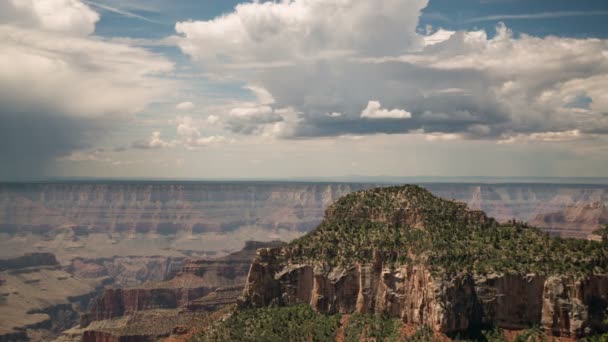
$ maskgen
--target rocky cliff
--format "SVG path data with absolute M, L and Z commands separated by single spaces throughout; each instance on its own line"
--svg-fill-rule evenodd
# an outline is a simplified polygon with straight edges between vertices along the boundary
M 324 220 L 315 231 L 283 248 L 261 249 L 250 268 L 242 305 L 256 307 L 307 303 L 316 311 L 327 314 L 372 313 L 397 317 L 406 323 L 429 326 L 435 331 L 452 334 L 492 327 L 508 329 L 523 329 L 538 324 L 547 332 L 556 336 L 582 336 L 601 329 L 608 303 L 607 247 L 597 242 L 553 239 L 533 228 L 517 223 L 502 225 L 478 212 L 456 203 L 436 198 L 422 188 L 407 186 L 356 193 L 344 197 L 328 209 Z
M 94 303 L 89 313 L 83 315 L 79 326 L 67 331 L 61 336 L 60 341 L 142 341 L 155 340 L 159 337 L 168 335 L 179 323 L 185 325 L 187 331 L 201 322 L 192 320 L 197 317 L 206 317 L 206 314 L 235 303 L 243 290 L 250 265 L 258 248 L 266 248 L 280 246 L 281 242 L 262 242 L 248 241 L 242 250 L 217 259 L 187 259 L 178 270 L 169 274 L 166 280 L 145 283 L 138 286 L 125 288 L 109 287 L 103 290 L 102 294 Z M 145 320 L 162 321 L 159 325 L 164 328 L 154 327 L 145 328 Z
M 241 182 L 226 183 L 202 182 L 73 182 L 66 183 L 0 184 L 0 233 L 27 233 L 50 236 L 69 233 L 74 237 L 83 239 L 91 234 L 112 233 L 120 235 L 151 234 L 166 236 L 220 232 L 232 232 L 245 227 L 273 231 L 281 229 L 303 232 L 310 231 L 321 221 L 324 209 L 338 198 L 351 192 L 373 187 L 373 184 Z M 424 184 L 432 193 L 443 198 L 458 200 L 467 203 L 472 208 L 482 210 L 500 221 L 514 219 L 528 221 L 540 214 L 560 211 L 570 206 L 594 203 L 608 203 L 608 186 L 595 185 L 539 184 Z
M 344 194 L 371 186 L 360 184 L 265 183 L 149 182 L 109 182 L 105 183 L 66 183 L 0 184 L 0 232 L 30 232 L 42 234 L 60 229 L 70 229 L 76 236 L 96 233 L 147 234 L 174 235 L 178 233 L 190 233 L 195 234 L 232 231 L 244 226 L 256 226 L 269 229 L 282 228 L 303 231 L 311 230 L 319 221 L 326 206 Z

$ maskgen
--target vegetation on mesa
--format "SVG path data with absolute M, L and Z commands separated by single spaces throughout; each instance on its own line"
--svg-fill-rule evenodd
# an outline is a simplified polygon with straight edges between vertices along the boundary
M 440 342 L 448 340 L 425 326 L 407 329 L 400 319 L 381 315 L 353 314 L 346 316 L 340 314 L 328 315 L 317 313 L 307 303 L 285 307 L 269 307 L 253 309 L 241 309 L 233 311 L 231 315 L 225 319 L 217 322 L 192 338 L 190 342 L 257 342 L 261 341 L 322 342 L 342 341 L 347 342 L 372 341 L 397 342 Z M 492 330 L 481 331 L 479 336 L 472 338 L 465 338 L 453 337 L 452 341 L 471 342 L 469 341 L 508 342 L 501 330 L 497 328 Z M 550 341 L 539 328 L 532 328 L 520 332 L 513 342 L 533 342 Z M 581 340 L 586 342 L 607 341 L 601 336 Z
M 500 224 L 479 211 L 468 210 L 465 204 L 438 198 L 419 186 L 408 185 L 355 192 L 345 196 L 328 208 L 324 221 L 312 232 L 290 244 L 284 256 L 290 261 L 296 263 L 325 261 L 333 265 L 348 265 L 354 262 L 372 262 L 375 253 L 391 266 L 412 263 L 424 263 L 436 274 L 447 276 L 464 271 L 480 274 L 501 273 L 533 273 L 541 275 L 575 275 L 606 274 L 608 270 L 608 238 L 601 242 L 553 237 L 523 223 L 513 221 L 506 224 Z

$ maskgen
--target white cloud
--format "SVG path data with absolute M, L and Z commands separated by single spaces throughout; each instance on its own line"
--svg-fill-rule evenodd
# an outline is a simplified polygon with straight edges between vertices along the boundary
M 195 108 L 195 105 L 191 102 L 182 102 L 176 105 L 176 109 L 183 111 L 186 111 L 191 110 Z
M 227 139 L 223 136 L 209 136 L 207 137 L 201 137 L 197 139 L 188 142 L 187 147 L 205 147 L 210 145 L 223 143 L 227 141 Z
M 431 34 L 428 34 L 423 37 L 425 46 L 430 46 L 443 42 L 447 40 L 453 35 L 455 34 L 455 32 L 442 29 L 440 29 L 435 32 Z
M 413 6 L 415 15 L 383 11 L 397 4 L 391 0 L 375 1 L 369 18 L 382 11 L 389 22 L 402 20 L 399 30 L 391 25 L 376 29 L 377 21 L 359 18 L 353 31 L 362 34 L 362 40 L 337 39 L 333 33 L 325 35 L 325 20 L 335 7 L 355 11 L 360 6 L 349 0 L 329 2 L 328 8 L 315 7 L 319 3 L 312 0 L 296 0 L 277 3 L 271 2 L 247 4 L 226 15 L 209 21 L 178 24 L 177 30 L 184 35 L 178 40 L 182 50 L 218 74 L 263 88 L 274 101 L 237 111 L 243 114 L 263 111 L 267 114 L 278 108 L 292 108 L 299 113 L 297 119 L 289 122 L 290 132 L 299 137 L 306 137 L 375 134 L 379 133 L 402 134 L 421 129 L 428 133 L 451 134 L 467 139 L 499 139 L 511 135 L 580 130 L 581 134 L 608 134 L 608 128 L 608 86 L 608 41 L 601 39 L 580 39 L 549 36 L 542 38 L 525 35 L 514 36 L 508 28 L 501 24 L 491 39 L 485 31 L 465 31 L 429 30 L 425 36 L 416 33 L 419 1 L 399 1 Z M 390 50 L 362 48 L 361 42 L 370 37 L 360 32 L 370 31 L 372 35 L 382 30 L 384 35 L 374 37 L 384 45 L 392 45 Z M 257 71 L 216 67 L 240 63 L 257 64 Z M 583 94 L 588 98 L 584 108 L 572 107 L 572 99 Z M 351 23 L 333 20 L 337 33 Z M 410 118 L 396 122 L 371 118 Z M 351 52 L 346 55 L 331 55 L 336 50 Z M 307 53 L 303 46 L 313 46 L 315 53 Z M 319 36 L 305 32 L 324 33 Z M 251 128 L 241 132 L 252 133 Z M 297 12 L 293 8 L 307 9 Z
M 463 139 L 463 135 L 459 134 L 449 133 L 433 133 L 429 134 L 425 134 L 425 139 L 428 141 L 447 141 L 458 140 Z
M 209 115 L 207 118 L 207 123 L 211 124 L 209 125 L 214 125 L 220 122 L 220 118 L 218 116 L 214 115 Z
M 193 148 L 209 146 L 209 145 L 222 143 L 227 141 L 226 137 L 216 135 L 212 136 L 206 136 L 206 137 L 201 134 L 200 127 L 191 117 L 187 116 L 177 117 L 177 133 L 181 140 L 181 143 L 187 148 Z
M 257 101 L 257 103 L 264 105 L 269 105 L 274 103 L 275 101 L 271 93 L 267 90 L 265 88 L 253 85 L 250 85 L 245 88 L 251 91 L 255 94 Z
M 411 113 L 404 110 L 398 109 L 389 110 L 382 108 L 382 107 L 379 101 L 369 101 L 367 106 L 361 113 L 361 118 L 374 119 L 404 119 L 411 118 Z
M 162 139 L 160 131 L 154 131 L 148 139 L 144 140 L 137 141 L 132 144 L 133 147 L 139 149 L 159 149 L 173 146 L 173 143 Z
M 0 4 L 0 23 L 4 23 L 43 30 L 61 32 L 69 34 L 84 35 L 88 35 L 94 32 L 95 24 L 100 18 L 99 14 L 94 11 L 85 4 L 78 0 L 3 0 Z
M 235 107 L 230 111 L 230 115 L 234 117 L 260 117 L 268 115 L 273 113 L 274 111 L 271 106 L 261 105 L 252 105 L 254 106 L 239 107 Z
M 351 53 L 367 56 L 397 55 L 409 49 L 415 49 L 423 44 L 422 39 L 415 32 L 420 11 L 427 5 L 427 0 L 394 0 L 372 1 L 344 0 L 298 0 L 294 1 L 244 3 L 237 5 L 233 12 L 208 21 L 196 21 L 180 22 L 176 24 L 176 31 L 184 37 L 178 43 L 184 52 L 209 65 L 225 65 L 251 63 L 262 65 L 284 61 L 291 62 L 298 59 L 323 58 Z
M 579 129 L 574 130 L 558 132 L 540 132 L 528 134 L 518 134 L 505 137 L 498 141 L 498 143 L 503 144 L 509 144 L 521 142 L 548 142 L 552 143 L 559 142 L 567 142 L 579 140 L 592 138 L 592 136 L 582 134 Z

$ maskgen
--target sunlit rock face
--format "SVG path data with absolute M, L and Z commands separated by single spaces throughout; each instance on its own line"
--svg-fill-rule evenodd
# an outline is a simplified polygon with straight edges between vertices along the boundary
M 510 224 L 500 225 L 480 211 L 448 201 L 441 201 L 419 187 L 405 186 L 359 192 L 345 197 L 328 209 L 323 222 L 314 231 L 284 247 L 260 249 L 251 266 L 241 303 L 241 307 L 287 306 L 302 303 L 310 305 L 315 311 L 326 314 L 368 313 L 400 318 L 404 323 L 430 327 L 434 331 L 450 335 L 475 331 L 483 327 L 496 327 L 509 330 L 522 330 L 532 326 L 540 326 L 549 335 L 575 338 L 600 331 L 608 303 L 608 274 L 598 265 L 605 265 L 603 257 L 591 261 L 583 271 L 565 268 L 560 263 L 554 268 L 545 268 L 541 256 L 551 248 L 547 243 L 567 241 L 573 243 L 559 247 L 569 251 L 589 253 L 573 263 L 591 259 L 592 251 L 575 241 L 551 238 L 535 228 L 524 228 L 545 239 L 524 256 L 514 256 L 522 261 L 502 267 L 498 261 L 504 259 L 504 255 L 490 260 L 496 267 L 486 271 L 471 268 L 480 260 L 476 257 L 453 268 L 455 253 L 447 259 L 435 258 L 455 245 L 441 245 L 442 236 L 459 236 L 459 251 L 469 251 L 479 242 L 490 244 L 493 238 L 501 239 Z M 598 242 L 584 241 L 585 245 L 605 252 L 605 246 Z M 533 246 L 533 239 L 522 239 L 523 249 Z M 429 244 L 424 233 L 440 238 Z M 498 244 L 510 242 L 513 238 L 504 238 Z M 402 236 L 418 236 L 410 241 Z M 418 245 L 427 246 L 415 252 Z M 400 259 L 400 252 L 409 257 Z

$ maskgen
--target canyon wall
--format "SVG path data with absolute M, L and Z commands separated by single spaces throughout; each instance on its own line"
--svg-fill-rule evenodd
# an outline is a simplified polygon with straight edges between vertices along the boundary
M 105 288 L 86 314 L 82 315 L 78 326 L 63 332 L 58 341 L 124 341 L 141 341 L 156 340 L 157 337 L 166 336 L 179 324 L 186 330 L 191 329 L 202 322 L 201 318 L 212 312 L 237 302 L 238 297 L 242 295 L 251 262 L 258 248 L 277 247 L 283 245 L 282 241 L 262 242 L 248 241 L 242 250 L 216 259 L 202 259 L 194 258 L 185 260 L 180 268 L 170 273 L 165 280 L 149 282 L 133 287 L 119 288 L 114 286 Z M 159 322 L 153 325 L 149 321 Z
M 373 313 L 399 317 L 405 323 L 428 326 L 437 331 L 448 334 L 471 331 L 479 328 L 495 326 L 511 330 L 521 330 L 537 325 L 555 336 L 578 337 L 594 332 L 601 326 L 608 303 L 608 276 L 592 276 L 575 279 L 571 277 L 510 274 L 495 274 L 487 276 L 477 276 L 464 273 L 449 279 L 438 278 L 422 265 L 403 265 L 390 268 L 378 259 L 368 264 L 355 263 L 344 267 L 330 267 L 325 264 L 282 264 L 276 260 L 281 253 L 281 249 L 262 249 L 252 264 L 241 305 L 258 307 L 307 303 L 316 311 L 327 314 Z
M 59 228 L 69 228 L 77 235 L 96 233 L 156 233 L 162 235 L 172 235 L 182 232 L 196 234 L 210 232 L 229 232 L 243 226 L 256 226 L 269 229 L 280 228 L 301 231 L 307 231 L 315 227 L 321 218 L 325 207 L 344 194 L 371 186 L 360 184 L 264 183 L 206 183 L 202 182 L 154 183 L 137 183 L 120 182 L 116 183 L 95 183 L 5 184 L 0 186 L 0 232 L 21 232 L 46 233 Z
M 214 233 L 232 233 L 244 228 L 261 232 L 289 231 L 296 233 L 308 232 L 321 221 L 324 209 L 339 197 L 354 191 L 374 187 L 374 184 L 326 183 L 221 182 L 74 182 L 66 183 L 0 184 L 0 233 L 44 235 L 48 239 L 59 234 L 69 234 L 74 239 L 85 241 L 89 234 L 110 233 L 113 237 L 138 234 L 152 234 L 165 237 Z M 529 221 L 542 214 L 557 212 L 573 206 L 582 206 L 594 203 L 605 206 L 608 202 L 608 185 L 533 184 L 454 184 L 434 183 L 423 185 L 437 196 L 464 202 L 471 208 L 482 210 L 500 221 L 515 219 Z M 578 222 L 566 222 L 566 228 L 557 220 L 548 220 L 540 225 L 557 233 L 563 230 L 567 235 L 585 236 L 576 232 Z

